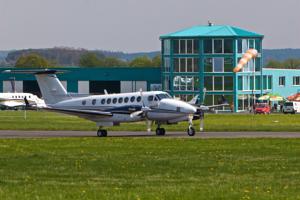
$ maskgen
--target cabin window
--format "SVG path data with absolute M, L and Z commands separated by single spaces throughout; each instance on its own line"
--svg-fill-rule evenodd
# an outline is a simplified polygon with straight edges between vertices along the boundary
M 131 102 L 134 102 L 135 101 L 135 97 L 133 95 L 130 99 Z
M 118 101 L 118 103 L 122 103 L 123 102 L 123 98 L 119 98 Z
M 126 104 L 129 100 L 129 98 L 127 97 L 126 98 L 125 96 L 124 101 Z
M 93 99 L 92 101 L 92 105 L 95 105 L 96 103 L 96 99 Z
M 148 97 L 148 101 L 153 101 L 153 96 L 152 95 Z
M 141 100 L 141 96 L 138 96 L 137 98 L 137 102 L 140 102 Z
M 105 99 L 102 99 L 101 102 L 101 104 L 105 104 Z
M 82 105 L 86 105 L 86 100 L 83 100 L 82 103 Z
M 113 98 L 113 104 L 116 104 L 117 102 L 117 98 Z
M 111 99 L 109 99 L 111 98 L 107 99 L 107 104 L 110 104 L 111 103 Z
M 28 97 L 31 98 L 31 96 Z

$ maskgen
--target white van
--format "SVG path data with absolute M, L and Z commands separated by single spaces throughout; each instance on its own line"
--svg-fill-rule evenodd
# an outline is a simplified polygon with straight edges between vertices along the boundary
M 292 101 L 293 102 L 285 102 L 283 106 L 282 112 L 286 114 L 287 113 L 293 113 L 291 114 L 299 113 L 300 111 L 300 102 L 296 102 Z

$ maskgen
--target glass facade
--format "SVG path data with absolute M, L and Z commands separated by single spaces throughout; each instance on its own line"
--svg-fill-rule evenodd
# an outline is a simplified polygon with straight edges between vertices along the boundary
M 250 48 L 254 48 L 261 52 L 261 38 L 238 38 L 234 37 L 230 38 L 215 37 L 199 38 L 178 38 L 164 39 L 164 56 L 164 89 L 168 91 L 174 96 L 186 101 L 191 99 L 196 95 L 200 95 L 202 100 L 207 105 L 217 105 L 223 94 L 230 104 L 234 105 L 235 111 L 242 110 L 247 110 L 250 104 L 251 98 L 253 101 L 253 95 L 259 96 L 262 90 L 268 90 L 272 89 L 272 77 L 266 76 L 262 77 L 261 72 L 261 54 L 256 58 L 244 66 L 242 71 L 238 73 L 233 72 L 234 67 L 237 65 L 243 54 Z M 220 110 L 230 110 L 230 106 L 220 108 Z M 173 48 L 168 49 L 169 45 Z

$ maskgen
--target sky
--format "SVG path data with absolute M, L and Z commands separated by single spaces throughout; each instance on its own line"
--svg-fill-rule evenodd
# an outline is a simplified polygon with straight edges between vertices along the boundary
M 68 47 L 81 48 L 93 50 L 97 49 L 130 52 L 144 52 L 161 50 L 159 36 L 197 25 L 206 25 L 208 20 L 217 25 L 230 25 L 235 26 L 265 35 L 263 45 L 264 49 L 283 48 L 300 48 L 300 0 L 273 1 L 269 0 L 251 0 L 247 1 L 237 0 L 124 0 L 0 0 L 0 50 L 5 50 L 35 48 Z

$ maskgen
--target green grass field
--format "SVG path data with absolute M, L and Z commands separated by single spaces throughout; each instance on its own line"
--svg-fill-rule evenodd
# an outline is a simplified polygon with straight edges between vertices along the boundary
M 101 199 L 206 199 L 289 199 L 293 200 L 300 199 L 300 139 L 211 139 L 139 138 L 98 138 L 60 138 L 38 139 L 0 139 L 0 199 Z
M 231 114 L 207 114 L 205 118 L 205 131 L 293 131 L 295 132 L 300 131 L 300 115 L 285 115 L 281 114 L 261 115 Z M 95 123 L 72 116 L 40 111 L 39 112 L 33 111 L 27 111 L 27 120 L 24 120 L 23 113 L 22 111 L 0 111 L 0 129 L 3 130 L 92 130 L 90 131 L 97 130 Z M 108 130 L 146 131 L 146 127 L 145 122 L 137 122 L 139 123 L 122 124 L 116 127 L 108 127 Z M 162 125 L 167 131 L 186 131 L 187 127 L 187 122 L 183 122 L 176 125 Z M 197 131 L 198 127 L 199 121 L 194 121 Z M 155 130 L 155 125 L 153 125 L 152 130 Z

